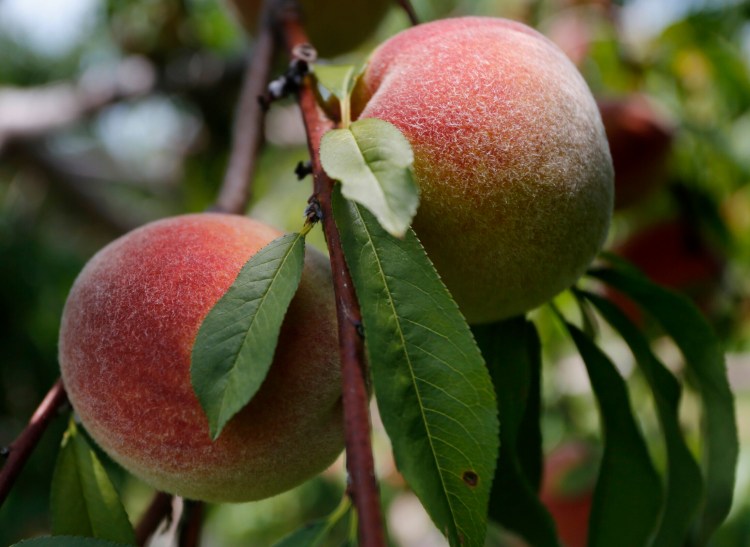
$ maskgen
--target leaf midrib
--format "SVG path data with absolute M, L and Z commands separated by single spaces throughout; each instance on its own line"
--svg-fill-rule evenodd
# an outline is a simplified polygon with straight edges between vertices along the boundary
M 271 288 L 277 280 L 285 264 L 302 235 L 298 233 L 295 239 L 283 256 L 281 260 L 281 265 L 277 269 L 266 289 L 259 298 L 255 299 L 260 301 L 247 329 L 243 337 L 242 341 L 232 359 L 233 363 L 231 367 L 223 377 L 226 378 L 224 385 L 225 389 L 222 390 L 219 417 L 223 417 L 225 411 L 227 400 L 228 386 L 238 366 L 238 357 L 246 343 L 258 315 L 257 311 L 261 309 L 268 295 L 271 291 Z
M 391 291 L 379 257 L 375 249 L 372 236 L 360 212 L 358 204 L 353 203 L 354 207 L 370 243 L 372 247 L 380 276 L 387 291 L 387 295 L 388 303 L 392 310 L 395 318 L 399 337 L 409 366 L 409 370 L 413 386 L 419 402 L 420 414 L 426 430 L 429 436 L 427 436 L 433 456 L 434 463 L 439 475 L 441 483 L 454 525 L 457 531 L 463 530 L 458 523 L 451 499 L 448 488 L 443 476 L 445 470 L 441 467 L 436 455 L 436 451 L 432 438 L 432 433 L 427 420 L 422 402 L 422 397 L 417 383 L 417 379 L 414 373 L 411 357 L 407 350 L 406 342 L 401 325 L 401 319 L 397 313 L 391 295 Z

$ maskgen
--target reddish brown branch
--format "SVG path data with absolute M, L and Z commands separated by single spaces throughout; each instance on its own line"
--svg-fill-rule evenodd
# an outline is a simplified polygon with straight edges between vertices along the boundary
M 68 400 L 61 380 L 58 380 L 45 397 L 31 418 L 28 425 L 15 441 L 8 447 L 7 459 L 0 472 L 0 505 L 4 502 L 14 483 L 47 427 L 59 410 Z
M 415 10 L 410 0 L 396 0 L 397 2 L 406 13 L 412 26 L 415 26 L 419 24 L 419 20 Z
M 359 540 L 362 547 L 385 546 L 385 539 L 370 439 L 369 401 L 363 339 L 358 332 L 361 324 L 361 316 L 352 281 L 344 258 L 339 235 L 333 216 L 331 197 L 334 182 L 325 174 L 321 164 L 319 152 L 321 139 L 324 133 L 333 127 L 334 123 L 323 115 L 317 104 L 312 82 L 307 77 L 299 90 L 298 98 L 306 129 L 314 179 L 314 198 L 319 204 L 323 228 L 329 250 L 333 276 L 334 291 L 336 296 L 340 354 L 341 358 L 346 441 L 347 467 L 350 479 L 349 492 L 359 517 Z M 310 49 L 304 47 L 308 41 L 298 15 L 292 10 L 285 10 L 281 16 L 284 41 L 290 56 L 300 59 L 299 51 L 305 51 L 302 60 L 308 60 Z
M 203 502 L 191 501 L 185 500 L 185 506 L 182 525 L 179 536 L 178 547 L 196 547 L 199 543 L 203 520 L 204 506 Z
M 172 511 L 173 496 L 162 492 L 157 492 L 146 510 L 142 516 L 135 529 L 136 543 L 139 547 L 145 545 L 147 541 L 155 532 L 163 520 L 171 515 Z
M 238 105 L 233 136 L 233 142 L 227 170 L 214 209 L 219 211 L 237 214 L 245 213 L 250 197 L 251 180 L 253 176 L 257 157 L 263 138 L 263 129 L 264 109 L 259 99 L 265 94 L 275 50 L 275 42 L 272 27 L 268 24 L 260 24 L 252 55 L 249 60 Z M 271 0 L 266 0 L 264 9 L 267 14 Z M 263 22 L 269 20 L 267 15 L 260 19 Z

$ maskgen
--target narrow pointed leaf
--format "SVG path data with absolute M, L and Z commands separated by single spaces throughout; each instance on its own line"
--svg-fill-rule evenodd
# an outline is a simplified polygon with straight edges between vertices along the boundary
M 316 64 L 314 67 L 314 73 L 319 83 L 341 101 L 347 100 L 353 86 L 357 74 L 355 65 L 322 65 Z
M 323 136 L 320 152 L 322 165 L 329 176 L 341 182 L 343 196 L 365 206 L 372 213 L 387 232 L 397 237 L 403 237 L 417 211 L 419 199 L 418 190 L 411 173 L 413 155 L 410 143 L 394 125 L 380 119 L 363 119 L 355 122 L 347 129 L 338 129 L 330 131 Z
M 720 342 L 695 305 L 685 297 L 658 286 L 641 275 L 624 271 L 608 269 L 590 271 L 590 275 L 610 285 L 630 297 L 654 317 L 679 347 L 698 387 L 703 407 L 703 424 L 702 463 L 706 493 L 706 499 L 693 540 L 696 545 L 705 545 L 713 533 L 727 516 L 732 503 L 736 469 L 739 448 L 733 396 L 729 386 L 723 354 Z
M 482 546 L 484 542 L 488 501 L 498 450 L 497 409 L 491 380 L 467 324 L 438 276 L 413 232 L 409 231 L 403 240 L 389 236 L 363 206 L 345 201 L 337 190 L 334 194 L 334 212 L 341 234 L 345 254 L 362 310 L 367 350 L 381 416 L 392 443 L 398 467 L 436 524 L 453 545 Z
M 192 352 L 191 377 L 193 387 L 208 418 L 211 437 L 216 439 L 227 422 L 253 398 L 264 380 L 272 362 L 281 326 L 288 307 L 298 287 L 304 264 L 304 236 L 297 233 L 281 236 L 257 252 L 243 267 L 234 283 L 210 311 L 200 327 Z
M 87 537 L 71 536 L 50 536 L 45 537 L 41 537 L 25 540 L 15 544 L 10 547 L 121 547 L 128 544 L 114 542 Z M 133 545 L 133 542 L 128 545 Z
M 703 482 L 700 469 L 692 455 L 682 435 L 679 420 L 679 402 L 681 394 L 680 386 L 677 380 L 652 352 L 647 340 L 638 329 L 616 305 L 597 295 L 590 293 L 582 293 L 596 307 L 604 318 L 622 337 L 630 348 L 653 393 L 658 417 L 667 449 L 667 477 L 664 503 L 660 519 L 658 531 L 651 544 L 655 547 L 680 547 L 685 545 L 689 530 L 702 499 L 703 489 Z
M 489 516 L 496 522 L 517 533 L 536 547 L 555 547 L 559 545 L 553 520 L 538 498 L 536 491 L 538 487 L 541 470 L 542 451 L 539 425 L 541 346 L 535 327 L 522 316 L 497 323 L 471 327 L 487 364 L 494 384 L 502 426 L 500 430 L 500 452 L 490 497 Z
M 134 531 L 117 493 L 102 465 L 91 447 L 72 421 L 63 439 L 53 475 L 51 487 L 51 499 L 52 531 L 54 535 L 82 536 L 128 544 L 135 544 Z
M 584 361 L 599 408 L 604 442 L 604 449 L 590 514 L 588 542 L 589 547 L 638 547 L 648 545 L 657 524 L 661 502 L 661 484 L 633 415 L 625 383 L 610 359 L 583 332 L 573 325 L 565 323 Z

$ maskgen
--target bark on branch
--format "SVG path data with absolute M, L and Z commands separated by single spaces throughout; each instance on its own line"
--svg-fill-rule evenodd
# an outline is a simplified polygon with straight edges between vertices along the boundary
M 38 442 L 51 421 L 57 415 L 59 410 L 68 400 L 61 380 L 58 380 L 48 393 L 32 416 L 26 428 L 10 446 L 4 449 L 6 460 L 0 472 L 0 506 L 5 501 L 15 481 Z
M 349 492 L 359 518 L 359 542 L 362 547 L 385 547 L 385 538 L 370 438 L 369 394 L 364 352 L 364 343 L 359 331 L 361 327 L 361 316 L 352 281 L 345 261 L 338 231 L 333 217 L 331 197 L 334 182 L 327 176 L 322 167 L 319 152 L 321 139 L 324 133 L 333 127 L 334 123 L 323 115 L 317 104 L 312 80 L 308 77 L 304 79 L 298 93 L 298 100 L 305 123 L 314 181 L 314 194 L 312 199 L 318 203 L 323 228 L 329 250 L 336 299 L 343 388 L 343 402 L 345 421 L 347 468 L 350 479 Z M 311 50 L 297 10 L 286 9 L 279 15 L 284 44 L 290 56 L 301 61 L 308 61 Z

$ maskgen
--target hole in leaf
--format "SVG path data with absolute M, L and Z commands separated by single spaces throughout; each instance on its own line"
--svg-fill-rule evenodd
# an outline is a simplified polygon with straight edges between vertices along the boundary
M 472 471 L 465 471 L 462 476 L 463 481 L 469 486 L 473 487 L 477 486 L 479 479 L 478 475 Z

